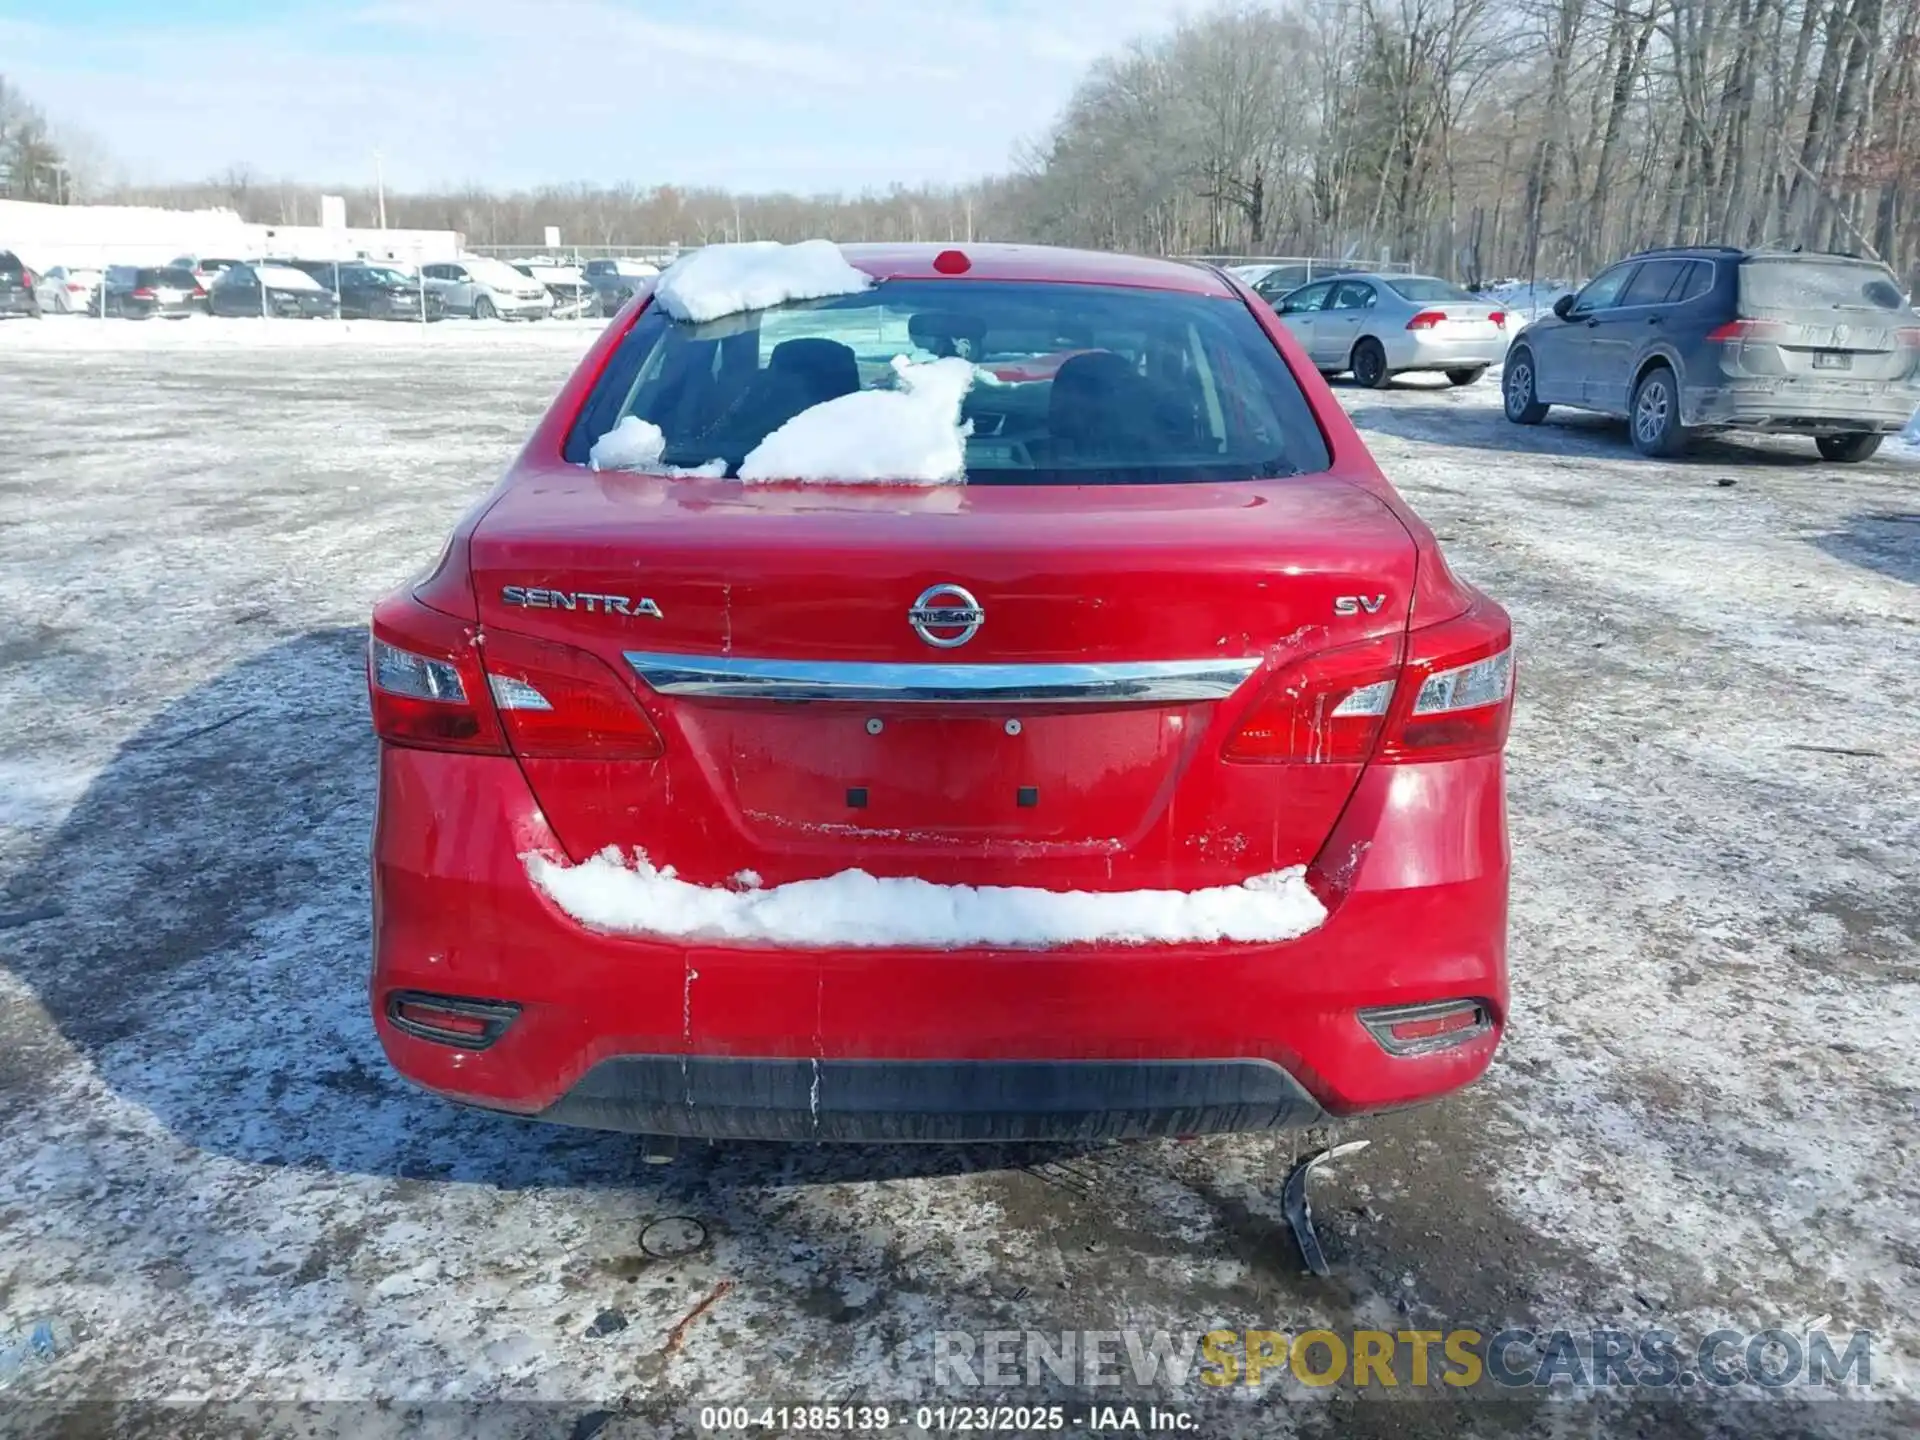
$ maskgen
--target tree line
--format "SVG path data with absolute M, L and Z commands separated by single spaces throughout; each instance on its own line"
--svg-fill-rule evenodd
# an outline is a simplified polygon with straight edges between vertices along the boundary
M 1915 0 L 1276 0 L 1221 8 L 1123 45 L 1093 66 L 1048 132 L 1020 150 L 1007 172 L 964 187 L 905 187 L 859 197 L 729 193 L 713 187 L 579 184 L 506 194 L 477 189 L 384 197 L 389 225 L 459 230 L 471 244 L 537 247 L 548 224 L 577 246 L 699 244 L 734 238 L 914 240 L 1020 239 L 1164 254 L 1390 256 L 1459 280 L 1581 276 L 1635 247 L 1711 242 L 1848 250 L 1885 259 L 1911 285 L 1920 274 L 1920 6 Z M 320 187 L 272 183 L 239 166 L 200 185 L 115 186 L 109 198 L 128 203 L 226 206 L 264 223 L 316 223 Z M 372 223 L 375 195 L 347 189 L 353 223 Z

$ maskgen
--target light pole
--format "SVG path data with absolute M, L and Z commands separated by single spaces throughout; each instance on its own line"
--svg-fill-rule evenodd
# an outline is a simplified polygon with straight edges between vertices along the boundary
M 384 199 L 383 156 L 379 150 L 374 150 L 373 157 L 376 175 L 378 226 L 384 231 L 387 227 L 387 220 Z

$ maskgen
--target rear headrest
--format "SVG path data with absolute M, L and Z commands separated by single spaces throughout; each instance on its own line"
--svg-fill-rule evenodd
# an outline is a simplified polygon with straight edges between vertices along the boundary
M 809 405 L 859 390 L 859 370 L 854 350 L 842 343 L 818 336 L 784 341 L 775 346 L 768 360 L 767 373 L 798 380 L 810 396 Z

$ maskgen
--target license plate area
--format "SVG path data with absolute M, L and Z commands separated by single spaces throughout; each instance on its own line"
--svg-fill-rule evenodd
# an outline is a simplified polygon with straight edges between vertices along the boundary
M 1813 368 L 1817 370 L 1836 371 L 1850 371 L 1852 367 L 1852 356 L 1850 352 L 1829 350 L 1814 351 L 1813 360 Z
M 1015 838 L 1056 844 L 1121 839 L 1137 830 L 1177 777 L 1191 720 L 1184 705 L 1048 713 L 815 704 L 681 705 L 677 715 L 710 775 L 727 791 L 747 828 L 769 843 L 785 838 L 876 835 L 911 846 Z

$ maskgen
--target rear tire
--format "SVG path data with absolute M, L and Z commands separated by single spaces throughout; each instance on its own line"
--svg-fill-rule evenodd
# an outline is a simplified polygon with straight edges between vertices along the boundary
M 1674 458 L 1684 452 L 1690 438 L 1681 423 L 1677 377 L 1670 368 L 1662 365 L 1649 370 L 1635 387 L 1629 417 L 1631 436 L 1636 450 L 1651 458 Z
M 1858 463 L 1872 457 L 1879 449 L 1883 439 L 1882 435 L 1869 433 L 1853 433 L 1840 435 L 1816 437 L 1816 445 L 1821 456 L 1826 460 L 1839 463 Z
M 1457 387 L 1462 387 L 1474 384 L 1481 379 L 1485 372 L 1485 366 L 1476 368 L 1452 369 L 1445 372 L 1447 378 L 1451 384 Z
M 1370 389 L 1384 388 L 1391 379 L 1384 350 L 1377 340 L 1366 338 L 1357 343 L 1352 353 L 1350 368 L 1357 384 Z
M 472 312 L 472 318 L 476 320 L 491 320 L 497 318 L 497 310 L 489 298 L 484 295 L 476 298 Z
M 1522 345 L 1508 356 L 1503 373 L 1503 400 L 1505 413 L 1510 422 L 1529 426 L 1541 424 L 1549 412 L 1549 406 L 1537 399 L 1535 361 L 1530 350 Z

